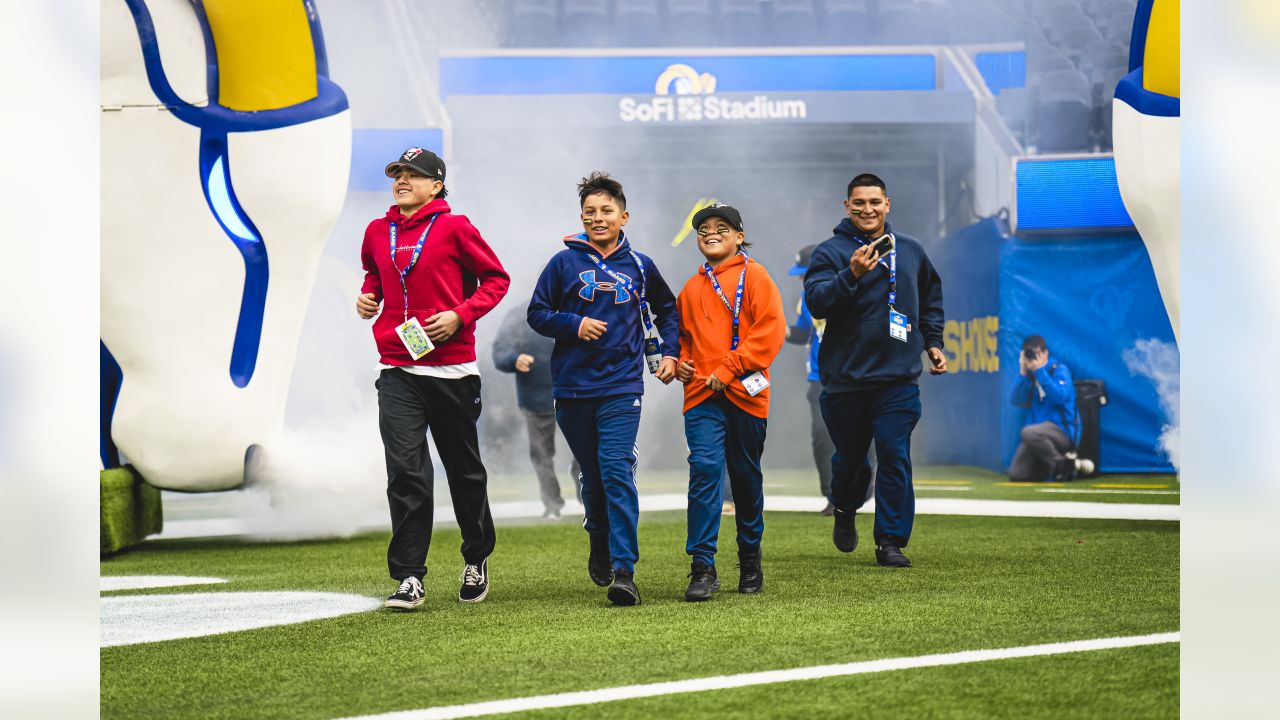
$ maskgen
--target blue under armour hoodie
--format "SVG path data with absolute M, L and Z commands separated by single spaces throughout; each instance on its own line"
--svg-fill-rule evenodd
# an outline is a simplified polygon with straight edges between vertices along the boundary
M 848 266 L 853 253 L 868 241 L 846 217 L 834 230 L 834 235 L 814 249 L 804 280 L 804 301 L 813 318 L 827 320 L 818 354 L 819 374 L 825 392 L 848 392 L 901 382 L 915 383 L 923 370 L 922 352 L 931 347 L 943 348 L 944 315 L 941 280 L 918 240 L 895 232 L 897 256 L 897 311 L 906 315 L 910 330 L 907 343 L 889 336 L 889 263 L 887 257 L 859 280 Z M 885 231 L 890 232 L 892 227 L 886 222 Z
M 642 394 L 645 369 L 643 350 L 644 333 L 639 298 L 642 275 L 635 256 L 644 264 L 643 283 L 661 340 L 662 356 L 679 358 L 678 320 L 674 295 L 650 258 L 633 250 L 624 234 L 620 236 L 617 247 L 604 258 L 583 233 L 563 238 L 566 248 L 553 256 L 539 277 L 527 311 L 528 324 L 537 332 L 556 340 L 551 359 L 553 394 L 555 398 L 587 398 L 626 394 Z M 578 337 L 578 329 L 586 316 L 609 324 L 606 331 L 600 339 L 588 343 Z M 598 266 L 592 255 L 633 287 L 630 291 Z

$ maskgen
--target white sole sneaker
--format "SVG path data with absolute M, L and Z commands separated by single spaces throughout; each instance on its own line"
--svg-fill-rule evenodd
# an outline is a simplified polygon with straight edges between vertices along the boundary
M 459 595 L 459 602 L 470 603 L 478 603 L 483 601 L 487 596 L 489 589 L 487 586 L 484 590 L 480 595 L 475 598 L 468 600 L 469 599 L 464 599 Z
M 1094 461 L 1086 458 L 1081 458 L 1075 460 L 1077 475 L 1088 476 L 1093 474 L 1095 469 Z
M 384 607 L 393 609 L 412 610 L 420 606 L 425 602 L 425 598 L 419 598 L 412 601 L 406 601 L 391 599 L 385 600 Z

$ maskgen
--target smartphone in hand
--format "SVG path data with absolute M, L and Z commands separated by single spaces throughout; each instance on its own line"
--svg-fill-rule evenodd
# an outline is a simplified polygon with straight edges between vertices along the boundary
M 872 243 L 872 249 L 876 254 L 878 259 L 887 255 L 893 248 L 893 240 L 891 235 L 885 234 Z

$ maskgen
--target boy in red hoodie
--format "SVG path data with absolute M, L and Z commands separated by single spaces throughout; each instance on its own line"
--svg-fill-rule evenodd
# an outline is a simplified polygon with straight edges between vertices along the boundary
M 361 255 L 366 276 L 356 303 L 357 313 L 366 320 L 377 315 L 380 301 L 384 310 L 372 326 L 382 368 L 377 381 L 380 429 L 385 449 L 392 534 L 388 550 L 389 574 L 401 584 L 384 605 L 411 611 L 424 601 L 422 582 L 433 522 L 433 467 L 425 436 L 429 427 L 445 469 L 454 509 L 463 539 L 461 550 L 465 562 L 459 600 L 478 603 L 486 597 L 489 585 L 487 559 L 495 545 L 495 533 L 487 496 L 487 474 L 480 457 L 476 424 L 481 412 L 481 386 L 476 361 L 474 332 L 476 320 L 494 308 L 508 290 L 510 278 L 489 246 L 465 216 L 453 215 L 445 200 L 445 164 L 434 152 L 412 147 L 386 167 L 396 205 L 366 228 Z
M 684 596 L 689 601 L 707 600 L 720 585 L 714 563 L 721 512 L 721 476 L 726 463 L 734 500 L 740 570 L 739 593 L 756 593 L 762 589 L 761 546 L 763 527 L 763 479 L 760 466 L 769 406 L 769 366 L 785 342 L 786 324 L 780 292 L 764 267 L 747 256 L 741 215 L 735 208 L 717 203 L 698 212 L 691 220 L 706 264 L 686 282 L 677 299 L 681 360 L 676 376 L 685 384 L 684 418 L 690 468 L 687 553 L 692 556 L 691 580 Z

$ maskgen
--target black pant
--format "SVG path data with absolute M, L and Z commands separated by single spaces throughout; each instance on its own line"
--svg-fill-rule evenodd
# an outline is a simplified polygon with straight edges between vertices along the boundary
M 821 493 L 826 499 L 831 500 L 832 462 L 832 456 L 835 450 L 830 434 L 822 415 L 819 399 L 821 392 L 821 384 L 816 382 L 810 382 L 807 394 L 811 412 L 811 444 L 815 465 L 819 476 Z
M 1048 421 L 1040 423 L 1024 426 L 1020 433 L 1021 442 L 1015 453 L 1008 470 L 1010 480 L 1020 482 L 1049 480 L 1062 461 L 1066 459 L 1065 454 L 1073 449 L 1071 441 L 1055 423 Z
M 554 411 L 543 414 L 522 410 L 526 423 L 531 459 L 540 487 L 540 498 L 546 510 L 557 511 L 564 506 L 565 502 L 562 496 L 554 466 L 556 419 Z
M 392 537 L 388 549 L 389 574 L 398 581 L 411 576 L 423 577 L 433 524 L 433 467 L 425 433 L 430 429 L 447 476 L 453 506 L 463 540 L 461 550 L 465 562 L 476 565 L 493 553 L 495 532 L 487 496 L 487 475 L 479 454 L 476 424 L 481 412 L 479 376 L 445 379 L 416 375 L 397 369 L 383 370 L 375 385 L 378 389 L 380 430 L 384 445 L 388 477 L 387 493 L 392 523 Z

